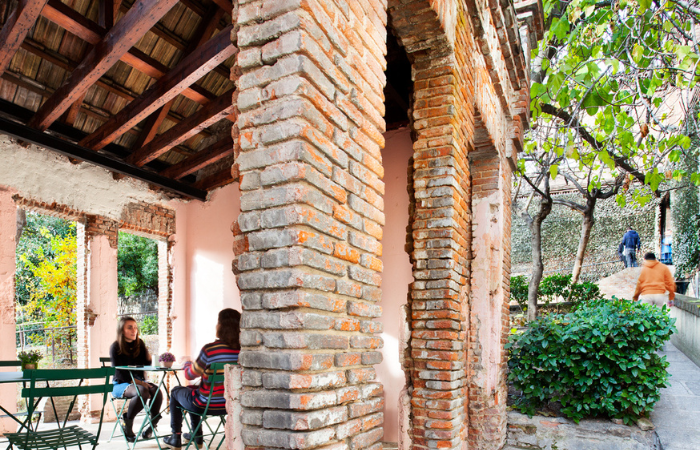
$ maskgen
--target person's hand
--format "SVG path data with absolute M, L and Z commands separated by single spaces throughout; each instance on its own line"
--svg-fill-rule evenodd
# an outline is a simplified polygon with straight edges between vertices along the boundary
M 670 307 L 674 306 L 674 300 L 669 300 L 668 302 L 668 306 Z
M 180 360 L 181 363 L 184 364 L 190 362 L 191 364 L 191 357 L 189 356 L 182 356 Z

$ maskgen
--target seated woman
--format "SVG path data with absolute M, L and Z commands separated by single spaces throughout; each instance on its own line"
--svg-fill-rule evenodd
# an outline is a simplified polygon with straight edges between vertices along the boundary
M 181 447 L 182 437 L 181 433 L 183 417 L 182 408 L 194 413 L 202 413 L 206 406 L 210 388 L 213 392 L 207 415 L 226 415 L 226 409 L 223 384 L 211 386 L 208 377 L 212 363 L 237 363 L 240 349 L 239 337 L 241 312 L 228 308 L 219 312 L 216 333 L 217 340 L 204 346 L 195 362 L 186 361 L 183 368 L 185 376 L 189 381 L 201 377 L 200 386 L 176 386 L 171 392 L 171 423 L 172 435 L 167 437 L 162 441 L 169 447 L 177 449 Z M 192 429 L 197 429 L 201 418 L 195 414 L 190 414 Z M 197 448 L 202 444 L 202 434 L 200 428 L 196 440 Z
M 143 371 L 135 371 L 131 372 L 117 369 L 113 378 L 114 385 L 112 395 L 116 398 L 131 398 L 127 412 L 122 416 L 125 436 L 129 442 L 135 442 L 135 435 L 133 431 L 133 424 L 135 416 L 143 409 L 144 405 L 141 401 L 132 399 L 140 394 L 144 402 L 150 400 L 151 420 L 154 428 L 160 419 L 160 410 L 163 398 L 162 393 L 155 384 L 146 382 Z M 131 317 L 122 317 L 119 322 L 117 332 L 117 338 L 110 348 L 110 357 L 112 366 L 150 365 L 152 360 L 144 342 L 139 336 L 137 322 Z M 149 425 L 142 434 L 142 438 L 150 438 L 154 434 L 152 429 Z

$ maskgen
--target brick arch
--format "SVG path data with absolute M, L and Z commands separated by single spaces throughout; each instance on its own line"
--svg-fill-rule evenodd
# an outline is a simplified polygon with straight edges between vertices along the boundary
M 410 115 L 414 140 L 411 233 L 408 238 L 414 279 L 407 308 L 408 326 L 407 347 L 404 359 L 407 387 L 403 397 L 401 449 L 460 448 L 467 444 L 469 419 L 467 342 L 469 338 L 469 295 L 471 224 L 469 199 L 471 195 L 470 172 L 467 154 L 471 147 L 473 103 L 467 98 L 472 81 L 461 74 L 458 66 L 469 64 L 468 59 L 460 60 L 455 53 L 452 18 L 454 14 L 452 2 L 418 1 L 407 2 L 390 1 L 388 9 L 393 30 L 412 62 L 414 90 Z

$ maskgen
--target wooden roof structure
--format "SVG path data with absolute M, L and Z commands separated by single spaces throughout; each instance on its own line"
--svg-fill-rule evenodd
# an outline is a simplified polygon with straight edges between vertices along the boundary
M 229 74 L 237 51 L 231 40 L 231 14 L 233 7 L 230 0 L 0 0 L 0 132 L 53 150 L 75 159 L 99 165 L 116 173 L 134 177 L 184 197 L 205 199 L 208 191 L 232 182 L 233 143 L 230 127 L 235 118 L 232 102 L 234 85 Z

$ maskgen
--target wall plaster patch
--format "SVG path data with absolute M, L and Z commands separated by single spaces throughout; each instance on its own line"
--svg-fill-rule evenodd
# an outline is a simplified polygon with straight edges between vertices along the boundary
M 147 183 L 127 177 L 116 181 L 109 170 L 86 163 L 72 164 L 66 157 L 33 145 L 26 149 L 7 136 L 0 135 L 0 158 L 3 162 L 0 166 L 0 186 L 8 186 L 17 191 L 22 197 L 34 199 L 43 202 L 61 204 L 86 213 L 119 220 L 124 209 L 131 203 L 149 203 L 164 204 L 169 200 L 165 195 L 149 190 Z

